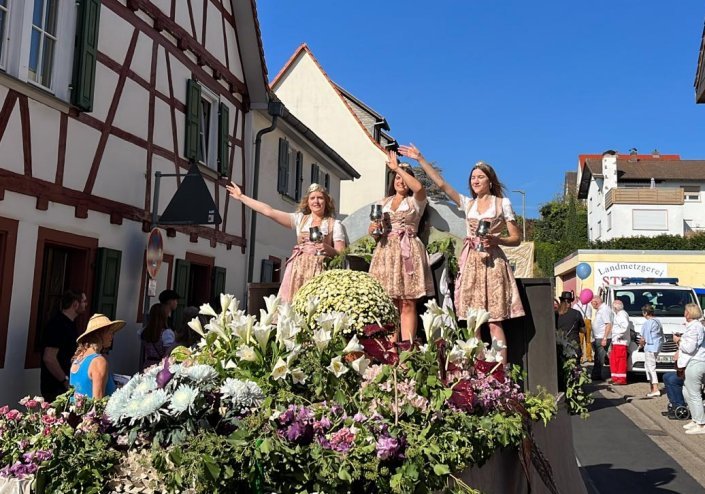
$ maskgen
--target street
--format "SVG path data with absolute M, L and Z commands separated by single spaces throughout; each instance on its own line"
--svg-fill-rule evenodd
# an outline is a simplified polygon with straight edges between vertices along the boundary
M 589 492 L 602 494 L 638 492 L 642 494 L 653 493 L 695 493 L 705 492 L 705 436 L 686 436 L 681 428 L 685 421 L 673 421 L 661 416 L 660 412 L 666 409 L 667 401 L 665 395 L 654 399 L 643 399 L 647 386 L 644 381 L 624 386 L 612 386 L 601 383 L 593 385 L 595 401 L 590 408 L 589 420 L 573 417 L 573 434 L 576 456 Z

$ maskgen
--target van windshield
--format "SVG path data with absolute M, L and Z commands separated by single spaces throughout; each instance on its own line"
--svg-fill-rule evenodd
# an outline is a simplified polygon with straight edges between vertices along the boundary
M 634 288 L 623 288 L 615 289 L 614 296 L 616 300 L 621 300 L 624 306 L 625 311 L 631 316 L 642 316 L 642 308 L 645 304 L 649 304 L 653 305 L 655 312 L 655 317 L 683 317 L 685 305 L 689 303 L 697 303 L 691 289 L 670 289 L 646 288 Z

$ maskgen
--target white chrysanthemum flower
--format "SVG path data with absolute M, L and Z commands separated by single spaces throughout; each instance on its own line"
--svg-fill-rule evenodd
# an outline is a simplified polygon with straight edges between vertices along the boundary
M 283 379 L 289 374 L 289 370 L 288 365 L 280 356 L 274 367 L 272 371 L 271 376 L 275 381 L 278 380 Z
M 367 369 L 371 361 L 363 355 L 351 363 L 352 368 L 362 376 L 364 376 L 365 372 Z
M 161 369 L 159 368 L 155 374 L 154 372 L 154 377 L 146 375 L 145 374 L 144 378 L 137 381 L 132 389 L 132 393 L 133 397 L 137 397 L 142 396 L 152 391 L 157 388 L 156 375 Z
M 257 384 L 251 381 L 243 381 L 231 378 L 227 378 L 224 382 L 220 389 L 223 399 L 231 401 L 234 409 L 238 411 L 242 411 L 259 405 L 264 398 L 264 394 Z
M 294 384 L 305 384 L 307 377 L 303 370 L 299 368 L 291 370 L 292 379 Z
M 217 371 L 212 367 L 208 365 L 204 364 L 196 364 L 191 366 L 186 366 L 182 368 L 182 374 L 189 379 L 193 381 L 201 383 L 215 379 L 218 375 Z
M 330 363 L 327 369 L 331 372 L 338 378 L 342 376 L 343 374 L 347 373 L 349 369 L 345 365 L 341 360 L 340 356 L 333 358 Z
M 328 346 L 331 340 L 332 335 L 331 331 L 328 331 L 324 329 L 321 329 L 313 332 L 313 339 L 318 350 L 321 351 L 325 350 Z
M 137 421 L 145 419 L 151 422 L 158 422 L 160 417 L 160 408 L 169 400 L 169 396 L 165 390 L 161 389 L 157 389 L 149 393 L 138 399 L 133 399 L 128 402 L 125 408 L 125 417 L 130 419 L 131 426 Z
M 361 352 L 365 349 L 359 342 L 357 335 L 353 335 L 353 336 L 349 341 L 345 348 L 343 349 L 342 353 L 345 354 L 356 352 Z
M 236 352 L 236 356 L 241 360 L 253 362 L 257 360 L 257 355 L 255 351 L 251 346 L 247 345 L 241 345 Z
M 169 405 L 169 409 L 173 415 L 179 415 L 185 411 L 191 412 L 196 399 L 198 395 L 198 390 L 190 386 L 183 384 L 181 384 L 173 394 Z
M 124 387 L 116 390 L 110 397 L 105 409 L 105 414 L 108 416 L 109 420 L 115 424 L 119 422 L 124 416 L 124 411 L 127 404 L 131 397 L 129 391 Z

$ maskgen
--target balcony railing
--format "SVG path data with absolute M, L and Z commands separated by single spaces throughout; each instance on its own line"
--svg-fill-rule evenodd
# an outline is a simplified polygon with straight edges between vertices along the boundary
M 615 188 L 608 191 L 605 198 L 605 206 L 607 210 L 614 204 L 664 205 L 684 205 L 684 192 L 682 188 Z

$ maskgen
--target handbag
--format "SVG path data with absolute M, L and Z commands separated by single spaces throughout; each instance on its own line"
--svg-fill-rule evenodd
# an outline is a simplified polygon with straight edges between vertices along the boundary
M 685 380 L 685 367 L 676 367 L 676 374 L 678 378 Z

